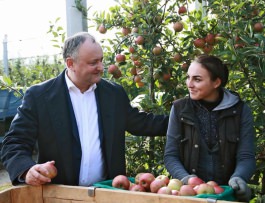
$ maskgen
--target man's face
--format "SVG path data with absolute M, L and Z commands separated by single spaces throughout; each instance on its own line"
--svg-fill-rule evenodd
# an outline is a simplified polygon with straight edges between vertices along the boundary
M 89 40 L 86 40 L 80 47 L 76 59 L 73 59 L 71 65 L 68 64 L 68 68 L 70 69 L 69 74 L 69 76 L 72 81 L 82 92 L 88 89 L 92 84 L 97 83 L 100 81 L 102 72 L 103 72 L 103 62 L 102 64 L 103 56 L 103 52 L 101 47 L 98 43 L 94 43 Z

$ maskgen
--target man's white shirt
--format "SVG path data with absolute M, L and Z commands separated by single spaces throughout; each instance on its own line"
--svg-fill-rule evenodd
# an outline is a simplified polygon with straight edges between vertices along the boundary
M 88 90 L 83 93 L 78 89 L 68 77 L 65 73 L 65 77 L 69 92 L 77 124 L 81 146 L 82 152 L 82 156 L 80 169 L 79 180 L 79 186 L 87 186 L 91 185 L 96 182 L 104 180 L 104 164 L 102 152 L 100 145 L 99 133 L 98 116 L 97 105 L 95 95 L 96 84 L 92 85 Z

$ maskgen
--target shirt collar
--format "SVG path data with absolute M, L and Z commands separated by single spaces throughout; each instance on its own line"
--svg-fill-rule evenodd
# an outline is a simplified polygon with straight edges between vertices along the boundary
M 65 78 L 68 89 L 68 90 L 75 89 L 80 91 L 74 84 L 70 79 L 67 74 L 68 69 L 67 71 L 66 69 L 65 74 Z M 90 91 L 94 91 L 96 89 L 97 85 L 95 84 L 91 85 L 90 88 L 85 92 Z

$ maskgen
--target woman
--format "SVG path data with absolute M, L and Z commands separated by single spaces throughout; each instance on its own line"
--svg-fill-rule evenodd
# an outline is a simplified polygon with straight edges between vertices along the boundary
M 189 91 L 189 97 L 177 100 L 173 104 L 171 111 L 167 134 L 167 138 L 164 157 L 165 165 L 167 169 L 173 178 L 181 179 L 186 185 L 190 177 L 197 176 L 206 182 L 212 180 L 216 181 L 220 185 L 230 185 L 235 191 L 236 196 L 239 201 L 248 201 L 251 195 L 250 190 L 245 182 L 249 181 L 255 170 L 255 160 L 254 139 L 253 118 L 250 108 L 240 99 L 239 95 L 224 88 L 228 80 L 228 69 L 218 57 L 206 55 L 201 55 L 192 62 L 188 70 L 186 84 Z

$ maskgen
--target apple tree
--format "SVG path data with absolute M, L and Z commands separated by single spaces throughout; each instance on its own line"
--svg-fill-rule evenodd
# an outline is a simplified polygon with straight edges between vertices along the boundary
M 158 113 L 169 113 L 172 101 L 187 94 L 185 83 L 185 73 L 191 61 L 199 54 L 211 54 L 222 58 L 229 67 L 230 72 L 228 88 L 238 92 L 241 96 L 250 106 L 254 114 L 257 145 L 257 172 L 253 178 L 254 183 L 261 181 L 261 194 L 265 194 L 264 165 L 265 152 L 264 147 L 265 136 L 264 131 L 265 121 L 264 117 L 265 97 L 264 85 L 265 81 L 264 30 L 265 1 L 247 0 L 210 0 L 206 1 L 184 0 L 175 1 L 171 0 L 119 0 L 117 5 L 110 8 L 108 12 L 95 13 L 93 19 L 100 34 L 114 31 L 113 37 L 103 40 L 104 45 L 106 70 L 104 76 L 121 84 L 127 89 L 134 89 L 134 93 L 144 96 L 139 104 L 142 109 Z M 163 138 L 129 138 L 135 141 L 135 147 L 131 146 L 128 159 L 131 174 L 137 167 L 158 173 L 163 172 Z M 133 99 L 136 95 L 131 95 Z

